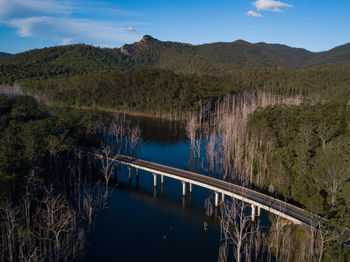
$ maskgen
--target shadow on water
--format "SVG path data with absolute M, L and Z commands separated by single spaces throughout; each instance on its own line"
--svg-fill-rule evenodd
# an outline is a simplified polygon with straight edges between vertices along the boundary
M 219 226 L 217 219 L 214 215 L 209 217 L 205 215 L 203 207 L 198 206 L 194 205 L 193 201 L 193 193 L 189 193 L 185 196 L 182 196 L 180 191 L 177 198 L 175 197 L 168 197 L 166 193 L 166 185 L 162 184 L 157 186 L 153 188 L 153 192 L 143 188 L 141 188 L 139 184 L 133 185 L 129 183 L 119 182 L 116 190 L 120 190 L 121 192 L 129 194 L 134 200 L 141 201 L 148 205 L 153 205 L 157 208 L 165 212 L 171 213 L 175 215 L 182 213 L 185 218 L 195 223 L 199 221 L 205 222 L 209 223 L 209 225 L 218 230 Z

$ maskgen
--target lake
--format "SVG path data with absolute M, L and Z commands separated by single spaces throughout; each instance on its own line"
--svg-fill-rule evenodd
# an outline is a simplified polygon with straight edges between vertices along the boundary
M 132 181 L 129 181 L 127 168 L 121 166 L 119 176 L 120 182 L 119 186 L 111 186 L 110 191 L 109 208 L 104 210 L 98 217 L 93 228 L 93 232 L 90 238 L 86 261 L 217 261 L 220 243 L 220 226 L 216 216 L 220 211 L 214 212 L 212 216 L 207 216 L 205 210 L 205 202 L 208 197 L 214 198 L 212 192 L 206 189 L 194 186 L 192 194 L 187 193 L 186 197 L 182 198 L 182 182 L 164 177 L 164 187 L 161 186 L 159 177 L 157 189 L 153 188 L 153 174 L 139 170 L 139 180 L 136 181 L 134 168 L 132 172 Z M 186 137 L 184 127 L 180 122 L 168 121 L 160 119 L 144 118 L 133 118 L 140 126 L 143 139 L 136 157 L 182 169 L 199 171 L 193 167 L 190 144 Z M 268 213 L 263 211 L 261 218 L 262 223 L 268 224 Z M 204 223 L 208 223 L 207 230 L 204 230 Z

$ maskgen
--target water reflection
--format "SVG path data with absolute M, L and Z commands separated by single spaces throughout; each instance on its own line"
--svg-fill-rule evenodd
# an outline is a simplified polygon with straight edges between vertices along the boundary
M 131 119 L 136 122 L 139 126 L 142 132 L 141 133 L 142 139 L 146 142 L 150 141 L 154 142 L 163 143 L 174 143 L 187 140 L 185 130 L 184 123 L 180 121 L 171 121 L 164 119 L 153 118 L 145 117 L 139 117 L 127 116 Z
M 134 199 L 142 202 L 148 204 L 152 204 L 158 208 L 170 213 L 174 214 L 178 214 L 184 211 L 183 215 L 194 222 L 203 220 L 208 221 L 210 227 L 214 228 L 219 229 L 219 225 L 214 217 L 209 217 L 203 212 L 203 208 L 199 207 L 194 207 L 190 208 L 191 204 L 192 194 L 189 193 L 188 200 L 186 196 L 179 196 L 179 199 L 174 198 L 160 197 L 162 193 L 157 191 L 157 187 L 154 187 L 152 192 L 144 188 L 135 186 L 131 187 L 128 183 L 120 182 L 114 189 L 114 193 L 118 192 L 125 194 L 129 194 Z

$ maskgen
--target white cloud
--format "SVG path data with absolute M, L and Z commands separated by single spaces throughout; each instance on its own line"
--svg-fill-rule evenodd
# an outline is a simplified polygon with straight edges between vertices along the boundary
M 258 0 L 252 3 L 256 8 L 257 10 L 262 11 L 263 11 L 282 12 L 281 8 L 285 8 L 292 7 L 294 6 L 280 1 L 270 0 Z
M 130 26 L 126 28 L 123 30 L 126 32 L 136 32 L 138 31 L 134 28 Z
M 114 19 L 120 15 L 128 16 L 133 14 L 130 12 L 117 9 L 109 8 L 109 12 L 113 18 L 109 19 L 99 19 L 98 17 L 105 16 L 106 11 L 101 6 L 97 6 L 95 12 L 93 13 L 94 2 L 73 0 L 69 1 L 51 0 L 0 0 L 0 24 L 10 26 L 17 29 L 18 35 L 22 37 L 38 37 L 58 41 L 63 44 L 78 43 L 85 43 L 109 47 L 114 47 L 118 44 L 129 42 L 138 41 L 141 37 L 132 26 L 126 27 Z M 96 19 L 78 18 L 82 14 L 90 13 Z
M 263 16 L 259 13 L 255 12 L 251 10 L 247 12 L 247 15 L 250 16 L 258 18 L 262 18 Z
M 65 45 L 71 44 L 72 40 L 73 39 L 68 38 L 64 38 L 63 40 L 62 38 L 62 44 Z
M 64 1 L 42 0 L 0 0 L 0 20 L 7 20 L 13 18 L 22 18 L 38 16 L 43 15 L 52 15 L 54 16 L 67 15 L 72 14 L 73 6 L 68 3 Z
M 80 19 L 61 17 L 34 17 L 19 19 L 15 19 L 8 21 L 8 25 L 9 25 L 18 29 L 18 34 L 23 37 L 34 36 L 45 38 L 62 42 L 62 44 L 76 43 L 80 42 L 102 46 L 109 47 L 115 47 L 117 42 L 133 42 L 139 40 L 140 36 L 125 31 L 124 28 L 116 26 L 106 21 L 96 21 L 88 19 Z

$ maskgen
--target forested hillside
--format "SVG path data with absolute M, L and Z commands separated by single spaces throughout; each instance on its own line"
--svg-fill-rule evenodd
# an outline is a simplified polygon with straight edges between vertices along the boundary
M 350 64 L 340 64 L 336 66 L 332 66 L 300 70 L 284 69 L 239 69 L 233 74 L 207 75 L 175 73 L 169 70 L 153 69 L 142 69 L 122 71 L 115 71 L 108 73 L 98 73 L 81 76 L 36 80 L 30 79 L 22 80 L 22 89 L 30 94 L 37 95 L 46 102 L 69 106 L 82 107 L 97 107 L 132 112 L 141 112 L 154 115 L 186 112 L 199 109 L 199 104 L 217 100 L 227 95 L 243 91 L 264 91 L 284 96 L 302 96 L 326 101 L 333 100 L 347 101 L 350 97 L 349 89 L 350 83 Z
M 249 118 L 247 129 L 247 138 L 245 146 L 246 150 L 255 149 L 254 159 L 248 165 L 253 164 L 254 176 L 259 176 L 260 187 L 272 188 L 282 195 L 298 202 L 313 212 L 326 217 L 334 218 L 339 225 L 349 225 L 349 219 L 345 214 L 344 205 L 348 207 L 350 192 L 350 176 L 349 172 L 350 166 L 350 153 L 349 149 L 350 141 L 349 123 L 350 117 L 349 108 L 346 104 L 338 103 L 324 103 L 326 104 L 304 105 L 287 107 L 283 106 L 272 106 L 255 111 Z
M 70 45 L 68 46 L 63 46 L 40 49 L 33 50 L 8 57 L 0 63 L 0 82 L 5 83 L 11 83 L 23 79 L 44 79 L 56 77 L 79 75 L 83 75 L 94 72 L 108 72 L 114 69 L 121 70 L 127 69 L 131 66 L 129 62 L 129 58 L 121 54 L 119 50 L 113 49 L 103 49 L 86 45 Z
M 289 47 L 284 45 L 260 43 L 253 44 L 240 40 L 229 43 L 216 43 L 200 45 L 195 45 L 173 42 L 163 42 L 149 36 L 144 36 L 142 40 L 136 43 L 113 49 L 95 47 L 81 44 L 46 48 L 33 50 L 15 55 L 8 56 L 0 62 L 0 83 L 11 83 L 23 79 L 43 79 L 56 77 L 82 75 L 99 72 L 121 71 L 148 67 L 171 70 L 177 73 L 218 74 L 235 74 L 238 69 L 246 68 L 246 70 L 262 68 L 284 68 L 297 69 L 344 62 L 350 62 L 350 45 L 339 46 L 327 52 L 315 53 L 303 49 Z
M 337 47 L 328 51 L 316 53 L 300 48 L 295 48 L 284 45 L 260 43 L 254 44 L 241 40 L 233 42 L 222 42 L 200 45 L 192 45 L 184 43 L 172 42 L 163 42 L 149 36 L 144 36 L 141 41 L 130 45 L 126 45 L 121 48 L 121 52 L 131 57 L 141 65 L 151 65 L 162 68 L 170 69 L 183 72 L 198 72 L 213 73 L 230 71 L 235 70 L 237 66 L 250 68 L 269 67 L 302 68 L 340 62 L 350 61 L 350 44 Z
M 346 61 L 350 61 L 350 43 L 344 45 L 336 47 L 326 52 L 323 52 L 317 53 L 317 55 L 310 59 L 306 61 L 304 66 L 307 67 L 321 65 L 332 63 L 342 62 Z

